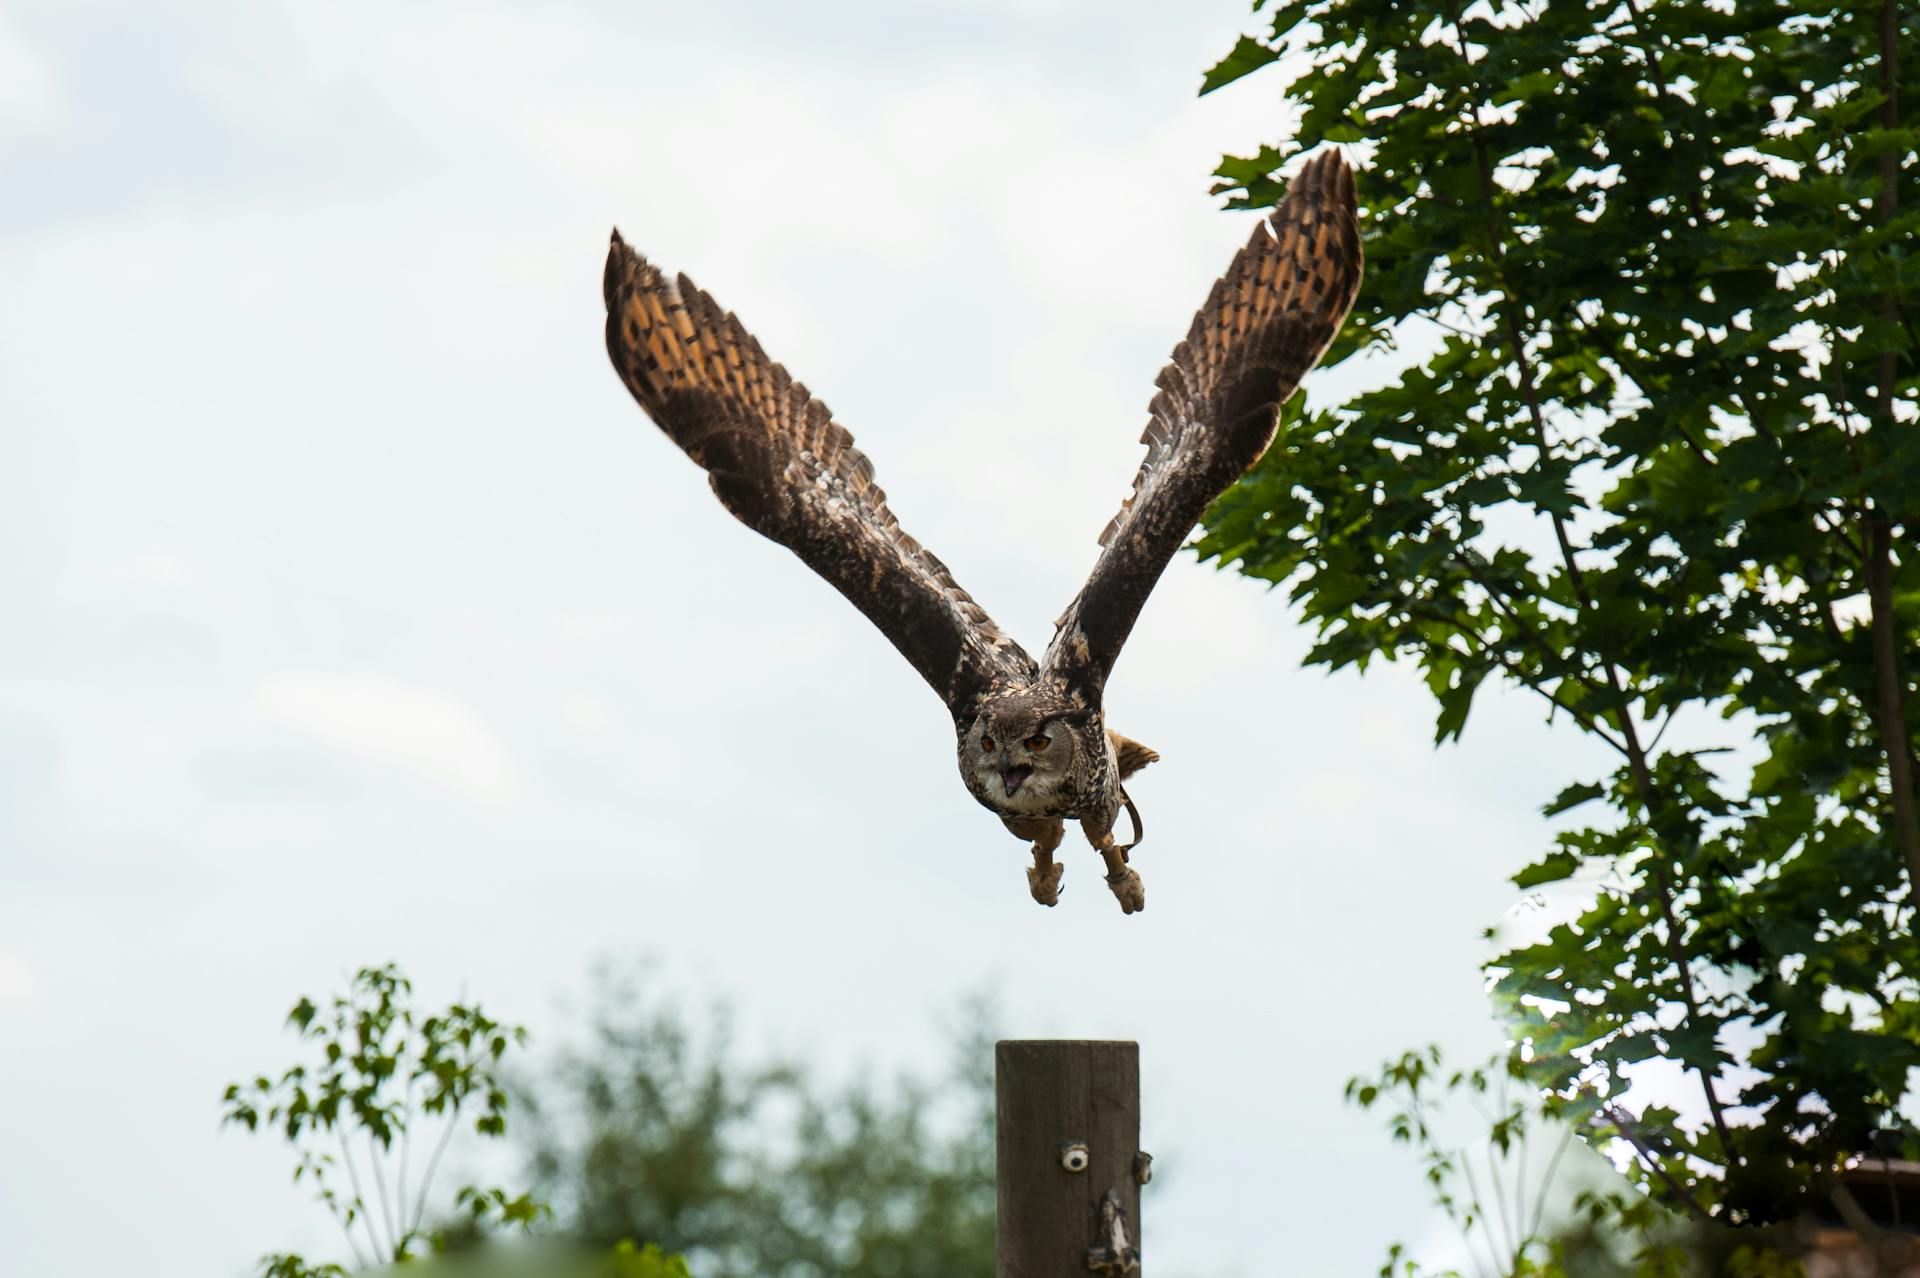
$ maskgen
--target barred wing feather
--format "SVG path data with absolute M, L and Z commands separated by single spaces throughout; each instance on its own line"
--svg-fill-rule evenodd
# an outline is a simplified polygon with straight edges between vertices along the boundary
M 726 312 L 684 275 L 670 279 L 614 232 L 606 268 L 607 346 L 617 371 L 639 404 L 687 455 L 708 472 L 714 493 L 740 521 L 790 550 L 858 607 L 944 700 L 955 717 L 969 713 L 976 697 L 998 683 L 1032 680 L 1035 664 L 956 583 L 940 560 L 901 529 L 873 476 L 873 467 L 823 404 L 768 356 L 732 313 Z
M 1352 307 L 1363 269 L 1352 174 L 1338 154 L 1329 150 L 1302 167 L 1276 211 L 1258 227 L 1213 289 L 1161 375 L 1143 440 L 1148 450 L 1131 494 L 1099 539 L 1102 549 L 1087 583 L 1060 619 L 1041 670 L 1096 700 L 1151 590 L 1208 505 L 1256 462 L 1274 437 L 1278 409 L 1325 352 Z

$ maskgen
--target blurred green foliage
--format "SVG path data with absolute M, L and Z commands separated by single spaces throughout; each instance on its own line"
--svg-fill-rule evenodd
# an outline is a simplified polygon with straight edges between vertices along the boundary
M 378 1272 L 388 1276 L 414 1278 L 693 1278 L 683 1257 L 665 1254 L 656 1245 L 637 1246 L 628 1240 L 606 1250 L 548 1242 L 496 1245 L 462 1253 L 412 1260 Z
M 280 1133 L 297 1155 L 292 1180 L 307 1183 L 339 1223 L 359 1269 L 445 1247 L 447 1229 L 428 1220 L 436 1174 L 451 1139 L 464 1128 L 494 1139 L 505 1134 L 508 1098 L 496 1072 L 510 1051 L 525 1042 L 525 1029 L 493 1020 L 477 1004 L 457 1003 L 432 1014 L 415 1010 L 411 981 L 393 964 L 358 970 L 346 991 L 322 1005 L 302 997 L 286 1018 L 307 1050 L 307 1058 L 278 1074 L 227 1086 L 223 1124 Z M 467 1185 L 453 1195 L 468 1231 L 501 1225 L 529 1229 L 547 1214 L 546 1207 L 525 1193 L 513 1194 L 497 1186 Z M 277 1253 L 261 1259 L 260 1278 L 337 1278 L 347 1272 L 335 1263 L 310 1263 L 294 1253 Z
M 1490 965 L 1533 1079 L 1593 1138 L 1627 1155 L 1641 1187 L 1679 1210 L 1741 1223 L 1782 1217 L 1900 1118 L 1920 1056 L 1913 884 L 1920 881 L 1913 739 L 1920 649 L 1920 458 L 1913 319 L 1920 299 L 1915 133 L 1900 117 L 1895 89 L 1920 66 L 1920 15 L 1889 0 L 1595 0 L 1464 5 L 1430 0 L 1284 0 L 1205 77 L 1206 92 L 1250 74 L 1293 74 L 1296 139 L 1220 163 L 1218 190 L 1241 208 L 1275 203 L 1288 165 L 1309 145 L 1354 147 L 1368 272 L 1355 314 L 1328 356 L 1376 386 L 1335 407 L 1289 402 L 1273 449 L 1206 517 L 1200 553 L 1289 590 L 1319 634 L 1308 661 L 1334 669 L 1405 657 L 1418 665 L 1437 703 L 1437 739 L 1457 738 L 1488 678 L 1536 693 L 1553 719 L 1611 753 L 1606 772 L 1572 779 L 1545 813 L 1592 812 L 1514 881 L 1576 903 L 1573 917 Z M 1676 1065 L 1660 1104 L 1627 1097 L 1636 1067 Z M 1378 356 L 1405 343 L 1418 358 L 1397 376 Z
M 347 1278 L 348 1270 L 336 1263 L 330 1262 L 309 1262 L 298 1253 L 274 1253 L 261 1258 L 257 1272 L 259 1278 Z
M 1554 1126 L 1513 1056 L 1468 1070 L 1447 1071 L 1439 1048 L 1429 1047 L 1384 1063 L 1376 1076 L 1351 1078 L 1345 1091 L 1348 1101 L 1362 1108 L 1388 1107 L 1392 1139 L 1409 1146 L 1419 1159 L 1434 1202 L 1456 1229 L 1477 1278 L 1499 1278 L 1537 1270 L 1551 1255 L 1546 1213 L 1560 1187 L 1556 1182 L 1573 1130 L 1565 1125 Z M 1382 1271 L 1382 1278 L 1415 1278 L 1419 1268 L 1396 1243 Z M 1458 1122 L 1462 1105 L 1472 1110 L 1465 1123 L 1470 1139 L 1453 1139 L 1443 1133 L 1450 1118 Z M 1550 1146 L 1540 1170 L 1536 1143 Z M 1528 1155 L 1535 1154 L 1536 1175 L 1528 1175 Z
M 1383 1108 L 1393 1140 L 1407 1145 L 1420 1163 L 1434 1203 L 1456 1229 L 1463 1263 L 1435 1271 L 1396 1242 L 1390 1248 L 1379 1278 L 1804 1278 L 1800 1243 L 1790 1227 L 1736 1229 L 1711 1221 L 1690 1221 L 1627 1189 L 1601 1168 L 1566 1162 L 1573 1133 L 1560 1098 L 1533 1088 L 1526 1063 L 1516 1050 L 1469 1069 L 1448 1069 L 1439 1048 L 1431 1046 L 1383 1063 L 1377 1074 L 1350 1079 L 1346 1098 L 1361 1108 Z
M 988 1278 L 993 1273 L 995 1212 L 991 1014 L 982 1000 L 967 1003 L 955 1037 L 952 1069 L 944 1078 L 899 1077 L 884 1085 L 864 1077 L 832 1088 L 818 1083 L 794 1059 L 750 1060 L 733 1045 L 726 1014 L 715 1009 L 695 1018 L 658 997 L 644 972 L 603 969 L 594 984 L 583 1040 L 565 1049 L 551 1070 L 524 1084 L 529 1177 L 539 1193 L 553 1202 L 561 1235 L 597 1246 L 632 1238 L 684 1254 L 700 1278 Z

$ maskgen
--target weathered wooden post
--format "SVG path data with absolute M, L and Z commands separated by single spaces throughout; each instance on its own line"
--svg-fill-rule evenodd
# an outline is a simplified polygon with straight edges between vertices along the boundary
M 1140 1189 L 1150 1174 L 1150 1159 L 1140 1150 L 1138 1045 L 1130 1041 L 1000 1041 L 996 1046 L 997 1149 L 997 1278 L 1066 1278 L 1073 1274 L 1139 1275 L 1141 1241 Z

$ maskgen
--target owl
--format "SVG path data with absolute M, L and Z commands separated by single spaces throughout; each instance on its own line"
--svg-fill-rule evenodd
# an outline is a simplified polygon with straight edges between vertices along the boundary
M 1329 150 L 1306 164 L 1215 285 L 1157 381 L 1142 441 L 1147 450 L 1130 495 L 1104 531 L 1090 578 L 1066 609 L 1039 661 L 1001 631 L 934 554 L 899 527 L 866 459 L 824 404 L 768 356 L 741 323 L 684 275 L 672 278 L 613 234 L 604 277 L 607 346 L 615 369 L 640 406 L 708 476 L 713 493 L 738 520 L 789 550 L 854 604 L 940 696 L 952 719 L 960 777 L 970 794 L 1031 848 L 1029 892 L 1043 906 L 1058 903 L 1064 867 L 1053 859 L 1071 819 L 1103 858 L 1106 881 L 1125 914 L 1145 909 L 1145 886 L 1128 858 L 1142 837 L 1139 815 L 1123 783 L 1160 756 L 1106 726 L 1105 682 L 1151 590 L 1208 505 L 1258 460 L 1275 434 L 1278 409 L 1322 356 L 1354 303 L 1363 271 L 1353 177 L 1343 159 Z M 1129 841 L 1114 837 L 1122 809 L 1129 814 Z

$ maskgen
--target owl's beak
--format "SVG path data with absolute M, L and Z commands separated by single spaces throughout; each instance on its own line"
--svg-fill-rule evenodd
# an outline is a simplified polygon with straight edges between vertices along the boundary
M 1018 766 L 1009 768 L 1003 768 L 1002 777 L 1006 795 L 1010 797 L 1014 796 L 1021 785 L 1031 774 L 1033 769 L 1030 765 L 1023 764 Z

